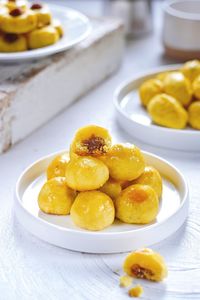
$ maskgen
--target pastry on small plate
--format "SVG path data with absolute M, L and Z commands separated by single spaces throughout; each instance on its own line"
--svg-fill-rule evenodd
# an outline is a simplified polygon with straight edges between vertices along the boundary
M 188 109 L 189 119 L 189 124 L 190 124 L 192 128 L 199 130 L 200 130 L 200 101 L 196 101 L 194 102 L 190 105 Z

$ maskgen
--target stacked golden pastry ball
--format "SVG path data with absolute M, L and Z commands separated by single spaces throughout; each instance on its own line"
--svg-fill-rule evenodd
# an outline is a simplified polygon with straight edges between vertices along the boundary
M 160 73 L 157 76 L 146 81 L 141 85 L 139 91 L 141 103 L 147 110 L 154 123 L 165 127 L 177 129 L 184 129 L 188 125 L 197 130 L 200 130 L 200 60 L 193 60 L 185 63 L 179 70 Z
M 54 44 L 62 37 L 63 33 L 62 27 L 59 21 L 53 19 L 50 11 L 47 5 L 39 3 L 29 3 L 25 0 L 3 0 L 0 5 L 0 52 L 16 52 L 25 51 L 31 49 L 35 49 L 47 46 Z
M 89 230 L 101 230 L 111 225 L 114 221 L 116 217 L 123 222 L 131 224 L 146 224 L 155 220 L 159 210 L 159 200 L 162 194 L 162 179 L 159 173 L 154 167 L 145 165 L 145 161 L 142 152 L 135 145 L 129 144 L 112 144 L 112 140 L 108 131 L 104 128 L 94 125 L 90 125 L 85 127 L 80 128 L 76 133 L 70 147 L 70 151 L 57 156 L 53 160 L 47 168 L 47 181 L 43 186 L 38 197 L 38 203 L 40 208 L 44 213 L 60 215 L 70 215 L 76 226 Z

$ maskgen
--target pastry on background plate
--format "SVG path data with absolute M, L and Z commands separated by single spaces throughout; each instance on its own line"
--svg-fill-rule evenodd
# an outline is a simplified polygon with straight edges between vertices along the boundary
M 147 110 L 152 120 L 155 124 L 169 128 L 180 129 L 184 129 L 188 125 L 195 129 L 200 130 L 199 126 L 198 109 L 198 104 L 193 106 L 193 102 L 200 99 L 200 60 L 192 60 L 185 63 L 182 67 L 177 70 L 164 71 L 156 74 L 151 78 L 142 83 L 139 88 L 140 102 Z M 188 113 L 190 114 L 188 122 Z
M 180 71 L 181 69 L 181 71 L 185 76 L 186 77 L 191 81 L 189 82 L 193 82 L 196 78 L 199 74 L 200 76 L 200 61 L 198 60 L 192 60 L 187 62 L 181 67 Z
M 59 39 L 59 35 L 57 31 L 52 25 L 49 25 L 42 28 L 39 28 L 35 29 L 28 34 L 27 37 L 28 41 L 28 45 L 29 49 L 35 49 L 44 47 L 55 44 Z
M 139 90 L 140 98 L 142 105 L 146 107 L 151 99 L 156 95 L 162 93 L 163 89 L 163 85 L 162 81 L 156 78 L 154 78 L 146 81 L 141 85 Z
M 189 120 L 189 124 L 195 129 L 196 129 L 200 130 L 200 101 L 195 101 L 197 102 L 193 102 L 189 107 L 188 110 Z
M 163 82 L 167 74 L 168 76 L 169 72 L 170 71 L 166 71 L 164 72 L 158 73 L 155 78 L 158 79 Z
M 35 14 L 30 10 L 29 9 L 25 10 L 24 10 L 20 8 L 15 8 L 2 14 L 0 19 L 1 21 L 0 25 L 0 29 L 4 32 L 9 33 L 15 33 L 19 34 L 23 33 L 27 33 L 33 30 L 37 27 L 37 18 Z
M 190 82 L 182 73 L 178 71 L 173 71 L 175 72 L 170 72 L 166 75 L 164 80 L 163 82 L 164 86 L 163 88 L 165 93 L 173 97 L 180 102 L 183 106 L 187 107 L 190 103 L 192 99 L 192 87 Z
M 0 52 L 17 52 L 26 51 L 27 49 L 27 41 L 24 35 L 14 34 L 2 34 L 4 33 L 0 34 Z
M 3 0 L 1 3 L 2 5 L 6 7 L 10 10 L 12 10 L 16 8 L 20 8 L 24 10 L 26 10 L 26 9 L 28 6 L 28 1 L 24 0 Z
M 200 75 L 198 75 L 194 80 L 192 85 L 194 97 L 199 100 L 200 100 Z
M 37 18 L 38 26 L 39 28 L 44 26 L 46 25 L 50 25 L 52 20 L 52 16 L 50 11 L 47 5 L 46 5 L 39 3 L 33 3 L 30 7 L 31 10 L 36 14 Z
M 182 106 L 179 101 L 175 98 L 166 94 L 160 94 L 152 98 L 147 107 L 148 112 L 152 119 L 154 123 L 163 126 L 170 128 L 181 129 L 185 128 L 188 120 L 188 116 L 187 112 Z
M 64 34 L 62 26 L 59 20 L 52 18 L 52 15 L 48 6 L 44 4 L 39 3 L 35 3 L 28 5 L 26 0 L 18 0 L 14 1 L 4 0 L 0 5 L 0 32 L 2 36 L 1 43 L 0 52 L 16 52 L 35 49 L 41 48 L 55 44 Z M 13 39 L 7 37 L 3 38 L 6 33 L 13 34 Z M 24 36 L 20 36 L 17 40 L 16 34 L 24 34 Z M 24 39 L 26 36 L 26 44 Z M 14 40 L 14 33 L 16 38 Z

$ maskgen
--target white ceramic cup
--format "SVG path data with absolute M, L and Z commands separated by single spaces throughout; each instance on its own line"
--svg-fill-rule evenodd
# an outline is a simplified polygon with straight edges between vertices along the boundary
M 164 7 L 164 13 L 163 36 L 163 41 L 166 51 L 176 54 L 184 54 L 184 52 L 186 56 L 200 56 L 200 41 L 199 37 L 200 31 L 200 0 L 171 0 L 165 2 Z

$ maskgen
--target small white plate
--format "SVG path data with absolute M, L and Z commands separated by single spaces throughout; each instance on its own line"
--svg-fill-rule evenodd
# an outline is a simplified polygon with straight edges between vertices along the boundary
M 89 20 L 86 16 L 81 13 L 77 11 L 63 6 L 55 5 L 49 5 L 51 11 L 54 18 L 58 19 L 61 23 L 63 27 L 64 33 L 63 37 L 55 44 L 53 45 L 41 48 L 22 52 L 4 53 L 0 53 L 0 62 L 15 62 L 19 61 L 20 62 L 24 60 L 32 60 L 37 59 L 57 53 L 62 52 L 74 46 L 78 43 L 85 39 L 90 34 L 91 30 L 91 25 Z
M 163 127 L 153 124 L 151 118 L 147 112 L 140 103 L 139 95 L 138 90 L 140 86 L 144 81 L 156 76 L 159 73 L 166 71 L 170 71 L 179 69 L 181 65 L 172 65 L 158 68 L 151 71 L 140 74 L 135 77 L 131 80 L 129 80 L 124 83 L 115 91 L 114 100 L 114 104 L 116 109 L 118 122 L 120 123 L 121 127 L 131 135 L 136 138 L 148 144 L 171 149 L 186 151 L 200 151 L 200 131 L 195 130 L 188 127 L 188 128 L 181 130 L 167 128 Z
M 28 231 L 42 240 L 67 249 L 84 252 L 95 253 L 116 253 L 129 251 L 137 248 L 151 245 L 159 242 L 174 233 L 184 222 L 187 216 L 188 210 L 188 203 L 189 197 L 187 184 L 184 178 L 178 170 L 166 161 L 156 156 L 146 152 L 143 152 L 147 163 L 153 166 L 159 170 L 163 177 L 164 185 L 163 196 L 160 205 L 160 211 L 155 221 L 147 225 L 134 225 L 122 223 L 116 220 L 113 225 L 102 231 L 94 232 L 81 229 L 75 226 L 69 216 L 61 216 L 49 215 L 41 212 L 37 203 L 38 194 L 45 181 L 45 171 L 48 165 L 55 155 L 48 156 L 41 159 L 26 169 L 19 179 L 16 185 L 15 198 L 15 213 L 19 221 Z

